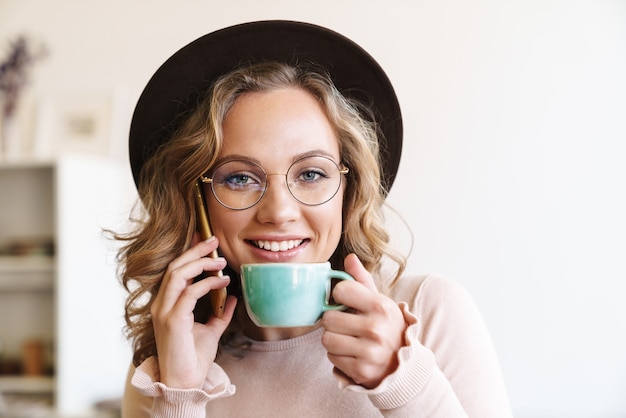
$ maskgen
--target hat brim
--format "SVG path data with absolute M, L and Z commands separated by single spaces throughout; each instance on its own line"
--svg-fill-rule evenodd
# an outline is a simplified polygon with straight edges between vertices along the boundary
M 217 78 L 245 64 L 268 61 L 276 61 L 291 64 L 313 63 L 325 69 L 339 91 L 346 97 L 358 100 L 372 109 L 382 135 L 379 139 L 384 178 L 380 181 L 387 192 L 393 183 L 398 169 L 402 146 L 402 120 L 399 104 L 392 85 L 382 68 L 364 49 L 346 37 L 326 28 L 307 23 L 273 20 L 239 24 L 210 33 L 190 43 L 171 56 L 156 72 L 147 84 L 138 101 L 132 119 L 129 138 L 129 155 L 134 182 L 138 185 L 142 167 L 157 147 L 169 140 L 181 121 L 181 116 L 193 109 L 199 96 L 207 90 Z

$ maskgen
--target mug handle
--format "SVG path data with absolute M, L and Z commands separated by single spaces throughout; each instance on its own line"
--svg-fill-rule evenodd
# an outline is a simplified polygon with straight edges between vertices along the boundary
M 343 304 L 333 305 L 328 304 L 328 300 L 330 299 L 330 280 L 328 285 L 326 301 L 321 309 L 325 312 L 331 310 L 344 310 L 348 308 Z M 343 280 L 354 280 L 354 278 L 349 274 L 345 272 L 337 270 L 330 270 L 327 277 Z

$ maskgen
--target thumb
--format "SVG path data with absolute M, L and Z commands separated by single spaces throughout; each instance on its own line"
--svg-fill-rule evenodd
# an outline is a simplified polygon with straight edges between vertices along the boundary
M 227 298 L 223 316 L 219 318 L 212 316 L 208 319 L 207 325 L 213 326 L 218 334 L 221 335 L 223 334 L 234 316 L 235 308 L 237 304 L 237 298 L 230 294 Z
M 356 254 L 350 253 L 344 260 L 344 265 L 345 271 L 351 275 L 356 281 L 363 285 L 370 290 L 377 293 L 378 291 L 376 285 L 372 276 L 365 268 Z

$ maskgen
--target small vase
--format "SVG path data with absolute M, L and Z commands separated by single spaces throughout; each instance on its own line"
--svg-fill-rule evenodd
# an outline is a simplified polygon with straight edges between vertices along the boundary
M 18 119 L 12 116 L 6 117 L 6 116 L 1 119 L 0 134 L 1 147 L 0 156 L 5 160 L 11 160 L 18 159 L 21 154 L 21 133 Z

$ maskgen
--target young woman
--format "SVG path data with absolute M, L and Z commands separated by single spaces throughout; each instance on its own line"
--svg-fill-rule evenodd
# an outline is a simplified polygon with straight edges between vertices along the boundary
M 120 252 L 123 282 L 129 291 L 126 318 L 135 352 L 123 404 L 123 416 L 195 417 L 200 416 L 298 416 L 507 417 L 510 411 L 496 356 L 481 318 L 469 296 L 452 282 L 436 276 L 403 277 L 404 259 L 390 250 L 381 211 L 386 193 L 395 179 L 401 148 L 401 120 L 397 99 L 384 73 L 371 57 L 351 41 L 327 29 L 295 22 L 269 21 L 240 25 L 209 34 L 179 51 L 158 70 L 137 104 L 130 136 L 131 164 L 145 213 Z M 294 328 L 259 328 L 251 322 L 240 299 L 238 271 L 243 263 L 327 261 L 356 278 L 334 286 L 333 300 L 350 308 L 346 311 L 328 311 L 315 326 Z M 229 287 L 223 316 L 194 321 L 194 312 L 207 303 L 206 296 L 211 290 Z M 193 187 L 202 182 L 214 238 L 199 240 Z M 311 196 L 298 188 L 297 182 L 325 178 L 323 188 Z M 256 193 L 235 200 L 232 189 L 251 183 L 258 185 Z M 196 280 L 202 273 L 221 270 L 226 274 Z M 220 181 L 229 182 L 230 188 L 219 187 Z M 217 249 L 221 257 L 207 257 Z

